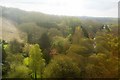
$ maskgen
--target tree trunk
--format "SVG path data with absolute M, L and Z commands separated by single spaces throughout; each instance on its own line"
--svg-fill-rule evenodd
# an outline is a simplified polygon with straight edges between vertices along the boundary
M 35 70 L 35 80 L 37 80 L 37 75 Z

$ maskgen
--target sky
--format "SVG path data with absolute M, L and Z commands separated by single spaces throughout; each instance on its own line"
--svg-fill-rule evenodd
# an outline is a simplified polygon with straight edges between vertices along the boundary
M 1 6 L 12 7 L 17 8 L 28 11 L 34 11 L 50 14 L 59 15 L 76 16 L 83 16 L 100 17 L 118 17 L 118 4 L 119 0 L 1 0 L 0 3 Z

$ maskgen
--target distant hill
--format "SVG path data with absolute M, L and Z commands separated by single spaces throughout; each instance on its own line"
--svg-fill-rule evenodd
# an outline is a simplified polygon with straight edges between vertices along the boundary
M 117 18 L 107 17 L 93 17 L 81 16 L 80 19 L 81 21 L 86 23 L 90 21 L 93 22 L 105 24 L 118 24 L 118 19 Z
M 43 22 L 46 21 L 44 22 L 49 21 L 51 21 L 56 22 L 61 20 L 65 18 L 69 18 L 68 19 L 75 17 L 73 18 L 79 18 L 84 25 L 84 23 L 87 24 L 85 23 L 89 24 L 89 22 L 101 23 L 104 24 L 117 24 L 118 23 L 118 19 L 117 18 L 107 17 L 97 17 L 83 16 L 61 16 L 53 15 L 45 14 L 40 12 L 26 11 L 15 8 L 9 8 L 0 6 L 2 7 L 2 16 L 10 19 L 15 21 L 19 23 L 24 22 L 33 21 L 37 21 L 41 22 L 39 21 Z
M 75 16 L 62 16 L 52 15 L 46 14 L 39 12 L 26 11 L 15 8 L 11 8 L 0 6 L 2 9 L 1 8 L 0 13 L 3 13 L 0 16 L 1 21 L 0 24 L 4 24 L 2 25 L 1 25 L 3 29 L 0 28 L 0 31 L 4 32 L 2 33 L 4 34 L 0 34 L 0 39 L 3 35 L 3 39 L 8 40 L 8 41 L 15 38 L 15 39 L 19 39 L 17 40 L 22 41 L 24 37 L 25 40 L 26 38 L 25 33 L 29 33 L 30 32 L 33 37 L 33 32 L 38 32 L 40 33 L 35 33 L 34 36 L 36 36 L 35 39 L 38 39 L 40 35 L 42 35 L 45 31 L 49 31 L 50 28 L 52 28 L 52 30 L 58 31 L 59 34 L 59 31 L 62 32 L 61 34 L 66 36 L 68 34 L 66 30 L 68 30 L 70 28 L 72 29 L 71 33 L 73 32 L 76 26 L 81 26 L 85 28 L 88 32 L 96 32 L 99 28 L 105 24 L 106 25 L 115 25 L 115 27 L 118 23 L 117 18 L 101 17 L 95 17 Z M 29 30 L 24 28 L 24 26 L 28 26 L 29 28 Z M 2 16 L 2 20 L 1 18 Z M 67 31 L 69 32 L 71 31 Z

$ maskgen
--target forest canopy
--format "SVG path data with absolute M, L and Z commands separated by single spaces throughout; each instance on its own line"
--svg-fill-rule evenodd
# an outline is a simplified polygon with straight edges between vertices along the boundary
M 119 43 L 118 28 L 117 19 L 113 18 L 94 18 L 90 17 L 64 16 L 50 15 L 38 12 L 30 12 L 21 10 L 16 8 L 12 8 L 2 7 L 2 18 L 11 21 L 15 28 L 19 31 L 21 35 L 18 35 L 22 41 L 20 41 L 16 38 L 12 40 L 4 40 L 4 38 L 0 40 L 0 44 L 2 44 L 1 49 L 2 47 L 2 77 L 5 78 L 29 78 L 33 79 L 42 78 L 118 78 L 119 76 L 119 71 L 118 73 L 119 67 L 119 60 L 118 56 L 119 54 L 118 49 Z M 3 25 L 3 28 L 7 27 Z

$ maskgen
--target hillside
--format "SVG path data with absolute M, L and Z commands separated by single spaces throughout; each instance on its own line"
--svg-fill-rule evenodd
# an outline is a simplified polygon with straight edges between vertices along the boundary
M 2 34 L 0 34 L 0 40 L 2 37 L 3 40 L 10 41 L 14 39 L 16 39 L 21 42 L 24 40 L 21 38 L 21 36 L 22 32 L 17 29 L 15 24 L 10 20 L 5 18 L 1 18 L 0 16 L 0 24 L 3 24 L 1 25 L 0 26 L 0 32 L 2 32 Z
M 13 36 L 12 38 L 11 36 L 11 39 L 17 35 L 19 34 L 19 30 L 20 31 L 24 32 L 28 34 L 29 32 L 32 33 L 28 35 L 31 35 L 29 36 L 34 35 L 34 38 L 38 39 L 37 40 L 41 37 L 38 37 L 43 34 L 43 33 L 52 29 L 56 29 L 54 30 L 57 31 L 57 33 L 63 32 L 62 33 L 62 35 L 67 36 L 69 31 L 73 33 L 76 26 L 81 26 L 87 30 L 88 33 L 89 31 L 90 34 L 94 34 L 96 33 L 91 33 L 90 32 L 97 32 L 97 30 L 98 30 L 104 25 L 109 25 L 110 27 L 115 26 L 117 26 L 118 22 L 117 24 L 117 18 L 109 18 L 105 17 L 107 18 L 99 17 L 88 17 L 80 16 L 82 17 L 76 16 L 63 16 L 51 15 L 38 12 L 24 11 L 16 8 L 12 8 L 4 7 L 0 6 L 2 7 L 2 17 L 6 20 L 3 20 L 3 24 L 6 24 L 4 25 L 8 27 L 4 29 L 6 29 L 11 30 L 9 31 L 4 30 L 7 31 L 2 35 L 5 35 L 10 34 L 8 35 Z M 5 36 L 4 37 L 4 39 L 10 39 L 10 37 L 9 38 Z M 14 26 L 14 28 L 12 28 L 9 26 Z M 19 39 L 21 39 L 17 36 L 15 37 Z M 23 38 L 27 39 L 26 38 L 25 35 Z M 24 27 L 24 26 L 28 26 L 29 27 Z M 35 36 L 37 35 L 39 34 L 39 36 Z M 15 24 L 15 25 L 13 24 L 14 22 Z M 32 29 L 33 27 L 34 29 L 34 30 Z M 35 33 L 36 32 L 38 33 Z M 15 33 L 17 34 L 14 34 Z
M 31 21 L 38 23 L 36 22 L 41 22 L 41 23 L 45 22 L 46 23 L 47 21 L 51 21 L 48 23 L 52 24 L 53 23 L 57 23 L 61 21 L 61 20 L 65 20 L 65 21 L 67 20 L 68 22 L 72 19 L 74 18 L 79 19 L 82 23 L 83 24 L 89 25 L 90 24 L 89 22 L 95 23 L 106 24 L 118 24 L 118 20 L 117 18 L 107 17 L 97 17 L 83 16 L 61 16 L 53 15 L 45 14 L 40 12 L 28 11 L 21 10 L 16 8 L 12 8 L 4 7 L 1 6 L 2 10 L 2 16 L 18 23 L 29 22 L 33 22 Z
M 72 78 L 70 79 L 78 78 L 83 79 L 83 78 L 87 79 L 92 78 L 96 79 L 97 78 L 117 78 L 119 77 L 118 68 L 119 70 L 118 63 L 119 62 L 118 55 L 118 48 L 119 44 L 118 39 L 120 38 L 118 35 L 118 28 L 117 19 L 115 18 L 84 17 L 72 16 L 63 16 L 51 15 L 38 12 L 24 11 L 16 8 L 12 8 L 2 7 L 2 14 L 0 20 L 1 27 L 0 32 L 3 32 L 0 35 L 3 39 L 0 43 L 0 44 L 4 45 L 0 47 L 2 47 L 2 66 L 3 64 L 2 73 L 2 77 L 5 78 L 26 78 L 30 80 L 36 80 L 40 78 L 46 79 L 51 78 L 49 79 L 56 78 Z M 13 39 L 17 39 L 18 40 L 13 40 Z
M 41 35 L 47 31 L 50 32 L 51 30 L 55 30 L 50 34 L 54 34 L 53 32 L 59 33 L 59 34 L 64 36 L 64 37 L 68 35 L 69 33 L 67 32 L 74 33 L 75 27 L 77 26 L 81 26 L 89 33 L 93 35 L 91 36 L 95 36 L 96 32 L 104 25 L 109 25 L 111 27 L 116 26 L 118 25 L 117 18 L 113 18 L 95 17 L 73 16 L 63 16 L 51 15 L 38 12 L 24 11 L 16 8 L 12 8 L 2 7 L 1 5 L 2 10 L 1 13 L 2 11 L 3 22 L 2 21 L 3 31 L 3 39 L 8 40 L 8 41 L 14 38 L 18 39 L 19 41 L 21 40 L 20 36 L 25 40 L 31 36 L 33 35 L 33 38 L 37 39 L 35 41 L 33 40 L 32 42 L 38 41 L 39 40 Z M 26 34 L 28 35 L 30 36 L 26 36 Z M 9 34 L 9 38 L 8 36 Z

